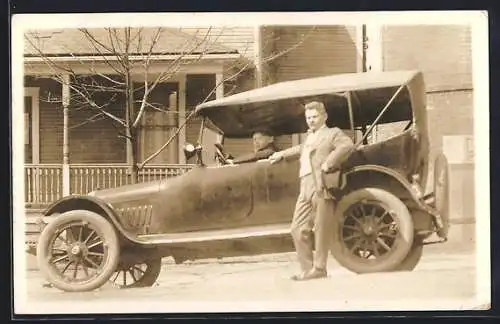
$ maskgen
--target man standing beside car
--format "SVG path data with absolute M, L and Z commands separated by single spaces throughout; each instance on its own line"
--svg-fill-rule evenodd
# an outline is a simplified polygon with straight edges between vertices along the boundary
M 324 181 L 324 174 L 334 173 L 336 177 L 340 177 L 339 169 L 341 164 L 348 156 L 354 146 L 352 140 L 339 128 L 330 128 L 326 126 L 327 113 L 323 102 L 313 101 L 305 105 L 305 118 L 309 128 L 307 137 L 304 143 L 275 153 L 269 157 L 272 164 L 282 160 L 300 156 L 300 192 L 296 204 L 291 226 L 291 233 L 302 272 L 291 277 L 295 280 L 306 280 L 327 277 L 326 265 L 331 241 L 333 236 L 332 229 L 333 216 L 335 205 L 335 199 L 327 193 Z M 313 240 L 313 227 L 314 229 L 314 243 Z

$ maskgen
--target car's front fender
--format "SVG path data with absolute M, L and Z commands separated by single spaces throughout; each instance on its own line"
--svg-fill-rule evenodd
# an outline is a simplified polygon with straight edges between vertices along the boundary
M 72 210 L 82 209 L 94 212 L 105 218 L 116 228 L 122 239 L 125 239 L 134 243 L 140 243 L 132 234 L 126 231 L 120 222 L 116 212 L 112 205 L 94 196 L 82 195 L 72 195 L 63 198 L 53 203 L 42 212 L 42 216 L 39 221 L 43 223 L 48 223 L 59 214 Z

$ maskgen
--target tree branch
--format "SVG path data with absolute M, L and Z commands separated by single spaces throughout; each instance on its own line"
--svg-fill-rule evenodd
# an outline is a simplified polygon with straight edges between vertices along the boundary
M 87 124 L 102 120 L 105 118 L 101 112 L 97 113 L 90 117 L 85 119 L 84 121 L 80 123 L 69 127 L 69 129 L 72 129 L 80 127 Z
M 97 45 L 100 45 L 106 51 L 111 55 L 115 54 L 114 56 L 116 57 L 118 62 L 121 64 L 121 58 L 114 49 L 113 46 L 111 48 L 107 46 L 103 43 L 96 39 L 94 35 L 93 35 L 86 29 L 79 29 L 86 37 L 91 45 L 104 60 L 107 65 L 111 67 L 114 71 L 121 75 L 123 74 L 123 71 L 120 71 L 114 64 L 109 61 L 105 54 Z
M 289 48 L 274 55 L 267 58 L 262 61 L 264 63 L 274 60 L 290 52 L 298 47 L 305 42 L 305 41 L 312 33 L 318 27 L 314 26 L 313 26 L 305 36 L 303 35 L 302 39 L 298 42 Z
M 141 163 L 138 166 L 138 168 L 141 169 L 150 161 L 160 154 L 170 143 L 178 134 L 180 131 L 195 114 L 196 110 L 194 109 L 193 109 L 178 128 L 173 135 L 169 138 L 165 144 L 147 158 Z M 222 80 L 218 83 L 215 86 L 212 90 L 205 98 L 200 104 L 206 102 L 219 86 L 223 85 L 226 80 L 235 76 L 233 75 L 230 76 Z M 238 74 L 241 73 L 246 66 L 245 66 L 237 72 L 234 74 Z M 250 62 L 246 64 L 250 64 Z
M 151 43 L 147 56 L 146 60 L 144 63 L 144 93 L 140 108 L 138 113 L 132 125 L 132 128 L 136 128 L 138 125 L 143 115 L 146 108 L 146 104 L 148 97 L 150 93 L 155 87 L 157 83 L 153 84 L 151 88 L 148 87 L 148 76 L 150 60 L 154 47 L 157 43 L 159 39 L 161 32 L 161 28 L 158 28 L 154 37 Z

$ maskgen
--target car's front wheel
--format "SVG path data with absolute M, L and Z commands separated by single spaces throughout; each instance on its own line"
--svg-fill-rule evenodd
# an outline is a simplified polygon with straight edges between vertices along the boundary
M 358 273 L 383 272 L 396 270 L 406 258 L 412 247 L 414 238 L 414 229 L 412 217 L 404 203 L 390 192 L 377 188 L 364 188 L 350 192 L 339 201 L 334 216 L 332 254 L 340 264 L 351 271 Z
M 98 288 L 105 284 L 116 269 L 119 260 L 120 248 L 118 236 L 113 226 L 103 217 L 95 213 L 85 210 L 72 210 L 59 215 L 45 227 L 40 236 L 37 248 L 37 260 L 41 271 L 49 282 L 59 289 L 70 292 L 90 291 Z

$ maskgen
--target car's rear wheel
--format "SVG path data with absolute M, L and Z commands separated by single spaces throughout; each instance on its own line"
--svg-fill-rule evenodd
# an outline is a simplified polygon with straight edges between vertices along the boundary
M 37 248 L 37 259 L 41 272 L 54 287 L 70 292 L 90 291 L 100 287 L 107 282 L 116 269 L 119 260 L 120 248 L 118 237 L 112 225 L 103 217 L 95 213 L 85 210 L 72 210 L 59 215 L 45 227 L 40 236 Z
M 358 273 L 383 272 L 396 270 L 408 255 L 412 247 L 414 239 L 414 229 L 412 217 L 404 203 L 390 192 L 377 188 L 362 188 L 349 193 L 340 200 L 335 211 L 335 219 L 333 227 L 334 232 L 332 248 L 332 254 L 340 264 L 351 271 Z
M 395 271 L 413 271 L 419 263 L 422 257 L 423 253 L 423 241 L 422 237 L 415 237 L 414 240 L 412 247 L 410 251 L 406 257 L 401 263 L 400 265 L 396 267 Z
M 131 264 L 119 264 L 116 272 L 112 275 L 110 279 L 112 283 L 120 288 L 126 288 L 149 287 L 155 283 L 161 271 L 162 263 L 162 258 L 152 258 L 139 263 Z

